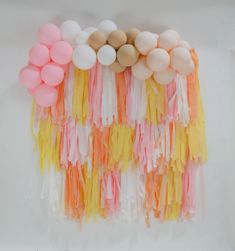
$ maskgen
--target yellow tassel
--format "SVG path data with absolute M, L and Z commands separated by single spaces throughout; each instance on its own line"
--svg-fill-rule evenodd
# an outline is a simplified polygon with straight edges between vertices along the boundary
M 134 129 L 126 126 L 118 124 L 114 124 L 111 128 L 110 133 L 110 143 L 109 141 L 110 156 L 109 163 L 111 166 L 120 163 L 121 165 L 122 170 L 127 170 L 128 167 L 133 158 L 133 137 Z
M 164 86 L 157 83 L 151 78 L 149 78 L 146 82 L 146 92 L 147 102 L 146 119 L 148 123 L 157 124 L 159 124 L 166 113 L 165 98 L 165 88 Z
M 75 68 L 74 79 L 74 84 L 73 99 L 72 114 L 75 119 L 76 119 L 78 124 L 85 124 L 87 119 L 88 113 L 88 87 L 89 75 L 89 71 L 80 70 L 77 68 Z

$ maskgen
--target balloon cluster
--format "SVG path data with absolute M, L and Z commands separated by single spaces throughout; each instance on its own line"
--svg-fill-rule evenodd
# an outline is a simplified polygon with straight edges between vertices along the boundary
M 29 53 L 29 64 L 20 71 L 20 82 L 29 89 L 30 94 L 34 96 L 36 101 L 39 105 L 47 107 L 53 105 L 57 99 L 57 86 L 62 83 L 65 75 L 66 66 L 72 61 L 75 66 L 82 70 L 88 70 L 92 68 L 98 60 L 101 65 L 107 66 L 114 72 L 121 72 L 130 67 L 134 77 L 140 80 L 144 80 L 152 77 L 160 84 L 168 84 L 173 81 L 177 72 L 180 74 L 187 75 L 193 72 L 195 67 L 191 56 L 189 43 L 181 39 L 179 34 L 173 30 L 167 30 L 159 34 L 153 33 L 146 31 L 141 32 L 136 28 L 131 28 L 126 32 L 119 30 L 114 22 L 110 20 L 105 20 L 100 23 L 97 28 L 89 27 L 83 30 L 76 21 L 68 20 L 61 25 L 60 29 L 53 24 L 46 24 L 41 27 L 38 32 L 38 43 L 32 47 Z
M 67 65 L 67 64 L 71 62 L 73 51 L 73 47 L 67 42 L 62 40 L 62 33 L 59 28 L 55 25 L 50 23 L 44 25 L 39 28 L 37 35 L 37 44 L 32 47 L 29 52 L 29 61 L 28 65 L 22 68 L 19 74 L 20 83 L 28 89 L 30 94 L 35 98 L 36 103 L 42 106 L 47 107 L 52 106 L 56 102 L 58 93 L 57 86 L 63 82 Z

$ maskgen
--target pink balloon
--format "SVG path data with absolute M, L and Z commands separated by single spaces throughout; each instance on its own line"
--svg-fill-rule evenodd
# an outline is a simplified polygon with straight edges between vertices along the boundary
M 39 29 L 37 35 L 39 41 L 44 44 L 50 47 L 57 41 L 61 40 L 61 33 L 59 28 L 55 25 L 51 23 L 49 23 L 42 25 Z
M 54 43 L 50 51 L 50 55 L 53 61 L 59 64 L 67 64 L 71 61 L 72 57 L 73 49 L 71 45 L 67 42 L 63 41 L 59 41 L 55 43 Z
M 56 88 L 54 87 L 47 86 L 46 84 L 41 84 L 41 85 L 37 87 L 34 93 L 35 100 L 37 104 L 44 107 L 48 107 L 54 105 L 56 103 L 58 92 Z
M 45 45 L 41 44 L 38 44 L 34 46 L 30 49 L 29 56 L 29 60 L 31 64 L 35 65 L 40 67 L 46 64 L 50 61 L 50 57 L 49 50 Z
M 41 82 L 41 78 L 40 69 L 34 66 L 24 66 L 26 67 L 22 68 L 19 74 L 19 80 L 22 85 L 29 89 L 32 89 L 39 85 Z
M 37 87 L 36 87 L 32 89 L 28 89 L 28 93 L 32 96 L 34 96 L 36 91 Z
M 56 64 L 51 63 L 46 65 L 42 68 L 41 75 L 42 80 L 48 85 L 51 86 L 56 86 L 60 84 L 63 81 L 64 77 L 64 71 L 62 67 Z

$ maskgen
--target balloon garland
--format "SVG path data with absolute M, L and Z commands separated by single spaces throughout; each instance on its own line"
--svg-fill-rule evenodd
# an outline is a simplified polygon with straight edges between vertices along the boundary
M 53 24 L 46 24 L 39 28 L 37 35 L 37 43 L 29 50 L 29 64 L 20 70 L 19 78 L 20 82 L 34 98 L 31 121 L 32 131 L 39 154 L 40 167 L 43 177 L 42 198 L 48 200 L 48 204 L 54 213 L 64 213 L 68 216 L 82 221 L 98 217 L 109 218 L 124 216 L 128 221 L 143 216 L 149 225 L 151 216 L 161 220 L 190 219 L 195 215 L 195 187 L 196 171 L 207 159 L 207 151 L 204 124 L 204 117 L 198 78 L 198 58 L 194 49 L 173 30 L 167 30 L 159 34 L 132 28 L 125 32 L 121 30 L 110 20 L 104 20 L 96 27 L 89 27 L 83 30 L 77 22 L 69 20 L 63 23 L 60 28 Z

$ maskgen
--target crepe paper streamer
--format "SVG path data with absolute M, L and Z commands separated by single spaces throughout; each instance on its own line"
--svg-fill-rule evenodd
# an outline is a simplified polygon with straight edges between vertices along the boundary
M 31 54 L 32 63 L 41 67 L 27 65 L 20 74 L 21 83 L 29 89 L 34 98 L 30 122 L 32 135 L 39 155 L 39 163 L 42 176 L 42 186 L 41 197 L 47 204 L 49 213 L 58 217 L 66 216 L 77 220 L 82 223 L 91 220 L 105 219 L 110 220 L 119 219 L 127 222 L 145 220 L 148 227 L 154 218 L 162 222 L 173 220 L 193 220 L 196 214 L 196 181 L 198 170 L 201 177 L 201 192 L 202 204 L 204 208 L 204 185 L 202 175 L 202 166 L 207 160 L 207 151 L 204 114 L 198 77 L 199 61 L 195 50 L 186 42 L 182 40 L 177 32 L 169 29 L 159 35 L 148 32 L 141 32 L 135 28 L 128 31 L 126 35 L 109 19 L 100 23 L 98 30 L 94 28 L 82 31 L 77 22 L 71 20 L 64 22 L 59 31 L 53 25 L 47 24 L 40 29 L 38 48 L 44 50 L 45 54 L 39 63 Z M 127 55 L 121 59 L 117 57 L 116 61 L 120 66 L 114 70 L 113 63 L 117 54 L 111 45 L 117 50 L 125 46 L 126 40 L 136 52 L 135 44 L 142 56 L 137 55 L 134 65 L 127 63 Z M 55 63 L 49 63 L 63 69 L 63 76 L 58 80 L 49 82 L 41 70 L 48 64 L 48 51 Z M 40 104 L 36 90 L 41 86 L 52 89 L 57 97 Z M 71 59 L 72 51 L 70 46 L 77 42 L 81 48 L 85 48 L 92 52 L 92 61 L 88 60 L 86 53 L 82 54 L 84 61 L 73 51 L 73 63 Z M 96 53 L 100 47 L 114 52 L 112 57 L 108 51 L 101 49 L 97 57 Z M 52 75 L 53 80 L 58 78 L 58 74 Z M 48 36 L 51 29 L 54 34 Z M 102 47 L 108 41 L 109 45 Z

